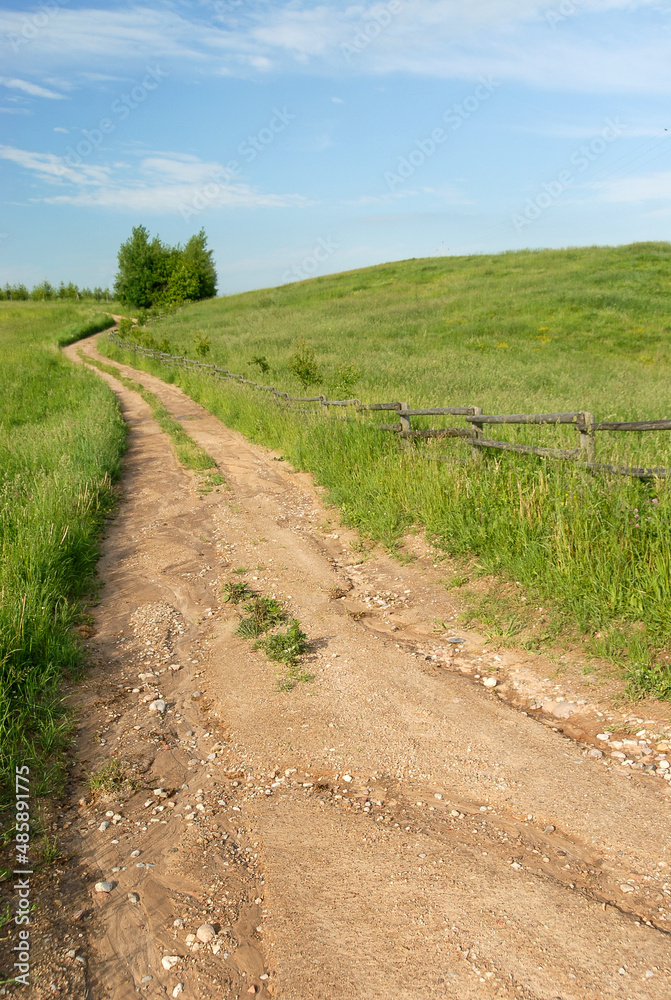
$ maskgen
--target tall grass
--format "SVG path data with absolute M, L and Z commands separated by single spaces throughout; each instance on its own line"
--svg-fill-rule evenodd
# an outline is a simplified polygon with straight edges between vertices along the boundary
M 307 342 L 321 368 L 321 392 L 336 386 L 344 365 L 356 368 L 359 378 L 353 392 L 366 401 L 403 400 L 415 405 L 480 405 L 487 412 L 529 412 L 589 409 L 601 420 L 670 416 L 671 407 L 671 313 L 668 296 L 671 244 L 644 245 L 405 262 L 193 306 L 162 323 L 151 334 L 167 337 L 177 351 L 188 353 L 194 337 L 210 337 L 211 359 L 238 372 L 254 372 L 253 358 L 263 357 L 272 369 L 262 380 L 299 395 L 304 394 L 289 368 L 298 341 Z M 277 448 L 326 486 L 348 522 L 391 547 L 407 527 L 420 524 L 451 555 L 476 555 L 483 568 L 527 585 L 536 596 L 553 601 L 568 621 L 595 640 L 593 647 L 625 663 L 633 688 L 671 698 L 671 678 L 666 651 L 671 640 L 671 562 L 670 491 L 665 482 L 592 475 L 570 463 L 514 455 L 488 454 L 475 464 L 466 445 L 454 442 L 400 448 L 396 438 L 358 421 L 329 420 L 284 409 L 262 393 L 180 368 L 168 369 L 129 353 L 123 359 L 164 374 L 229 424 L 259 442 Z M 671 467 L 671 441 L 666 434 L 599 435 L 599 459 L 610 462 Z M 576 444 L 573 428 L 506 428 L 507 439 L 546 444 Z
M 5 802 L 11 789 L 15 764 L 30 765 L 34 793 L 53 789 L 62 775 L 63 759 L 61 751 L 67 739 L 67 722 L 59 689 L 64 673 L 76 671 L 81 662 L 80 643 L 72 629 L 80 618 L 81 599 L 91 593 L 101 527 L 114 502 L 112 483 L 119 470 L 125 439 L 124 426 L 114 397 L 95 375 L 70 364 L 61 356 L 57 345 L 110 325 L 111 320 L 75 303 L 4 303 L 0 303 L 0 344 L 3 359 L 0 382 L 0 804 Z

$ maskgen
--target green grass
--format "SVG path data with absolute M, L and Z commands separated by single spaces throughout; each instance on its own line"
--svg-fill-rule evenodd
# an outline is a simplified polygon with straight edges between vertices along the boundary
M 254 591 L 244 582 L 241 583 L 229 582 L 223 586 L 222 592 L 223 602 L 226 603 L 230 602 L 234 605 L 247 601 L 254 597 Z
M 308 637 L 301 629 L 298 621 L 293 620 L 286 630 L 278 632 L 258 641 L 257 646 L 265 651 L 268 657 L 278 663 L 296 666 L 300 658 L 306 651 L 308 647 Z
M 113 757 L 102 766 L 99 770 L 88 775 L 87 784 L 90 795 L 95 798 L 101 795 L 125 793 L 129 794 L 136 791 L 142 786 L 142 782 L 130 772 L 128 768 L 117 758 Z
M 0 806 L 10 801 L 15 765 L 28 764 L 31 770 L 31 792 L 36 796 L 56 788 L 63 775 L 64 751 L 71 731 L 60 693 L 63 674 L 75 674 L 83 662 L 80 642 L 72 629 L 80 619 L 82 601 L 91 596 L 100 531 L 115 502 L 113 486 L 125 445 L 125 428 L 113 395 L 94 375 L 67 362 L 57 346 L 109 325 L 112 319 L 76 303 L 0 302 L 0 340 L 3 362 L 0 374 L 0 766 Z
M 278 690 L 290 691 L 299 683 L 309 682 L 313 678 L 300 663 L 301 658 L 308 648 L 308 637 L 302 630 L 298 621 L 292 618 L 285 630 L 277 628 L 287 620 L 286 611 L 275 598 L 255 594 L 245 583 L 228 582 L 223 589 L 224 601 L 237 605 L 246 600 L 241 618 L 235 633 L 240 639 L 255 640 L 252 648 L 264 650 L 269 659 L 285 667 L 284 675 L 278 680 Z
M 671 417 L 671 243 L 405 261 L 194 305 L 150 327 L 153 338 L 167 339 L 177 353 L 191 354 L 198 337 L 211 340 L 209 360 L 243 374 L 261 356 L 269 367 L 262 380 L 294 395 L 305 394 L 294 363 L 297 351 L 308 348 L 321 381 L 310 390 L 336 396 L 340 385 L 367 402 L 402 400 L 414 406 L 478 405 L 491 414 L 589 409 L 599 420 Z M 352 527 L 393 549 L 404 532 L 422 526 L 439 548 L 456 557 L 477 557 L 483 571 L 521 582 L 533 598 L 553 603 L 560 619 L 583 633 L 594 651 L 611 657 L 628 671 L 631 692 L 671 696 L 666 651 L 671 643 L 671 491 L 664 481 L 643 482 L 588 473 L 570 463 L 488 452 L 475 464 L 468 445 L 457 441 L 401 446 L 394 436 L 369 426 L 389 415 L 324 420 L 322 413 L 292 411 L 261 392 L 174 366 L 157 364 L 109 345 L 108 353 L 168 377 L 233 428 L 287 456 L 296 467 L 312 472 Z M 597 437 L 599 461 L 671 468 L 671 437 L 664 433 L 602 434 Z M 574 429 L 520 426 L 496 435 L 522 443 L 576 446 Z M 505 635 L 518 628 L 512 617 L 493 626 Z M 416 427 L 439 425 L 441 418 L 412 419 Z
M 272 629 L 285 619 L 286 615 L 280 604 L 273 598 L 261 596 L 255 596 L 252 600 L 243 605 L 244 614 L 235 632 L 239 637 L 248 639 L 255 638 Z

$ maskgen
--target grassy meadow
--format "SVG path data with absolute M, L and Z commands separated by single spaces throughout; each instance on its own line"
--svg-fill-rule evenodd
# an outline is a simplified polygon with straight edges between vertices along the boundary
M 3 362 L 0 372 L 0 719 L 0 806 L 8 801 L 15 765 L 30 765 L 32 794 L 54 789 L 61 778 L 68 727 L 60 695 L 62 676 L 77 670 L 81 662 L 81 642 L 73 630 L 81 618 L 81 600 L 91 593 L 101 527 L 114 502 L 112 483 L 118 473 L 125 444 L 125 428 L 114 397 L 96 376 L 64 359 L 58 347 L 110 325 L 112 319 L 95 306 L 68 302 L 0 302 L 0 344 Z
M 413 406 L 479 405 L 485 413 L 592 411 L 597 420 L 671 417 L 671 244 L 661 243 L 406 261 L 195 304 L 140 329 L 138 338 L 193 357 L 196 346 L 210 341 L 208 360 L 299 396 L 306 392 L 292 370 L 292 358 L 307 345 L 317 369 L 309 394 L 324 392 L 334 399 L 356 396 L 366 402 L 403 400 Z M 454 441 L 400 447 L 394 436 L 371 428 L 371 414 L 349 422 L 287 409 L 254 389 L 139 358 L 109 344 L 107 353 L 161 373 L 248 437 L 277 449 L 324 484 L 346 519 L 368 537 L 393 547 L 406 530 L 419 525 L 450 555 L 476 557 L 480 569 L 523 584 L 538 600 L 554 602 L 554 622 L 580 629 L 595 650 L 625 665 L 632 692 L 671 697 L 668 651 L 671 644 L 671 562 L 670 491 L 664 481 L 645 482 L 589 473 L 570 463 L 490 452 L 474 463 L 467 445 Z M 597 436 L 598 461 L 671 467 L 671 436 L 666 433 L 603 433 Z M 574 429 L 521 426 L 491 435 L 526 443 L 576 446 Z M 504 634 L 523 640 L 528 621 L 515 611 Z M 439 426 L 442 418 L 413 419 L 413 426 Z

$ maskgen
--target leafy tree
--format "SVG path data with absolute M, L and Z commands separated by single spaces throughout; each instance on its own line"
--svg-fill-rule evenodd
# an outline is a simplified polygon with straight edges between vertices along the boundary
M 34 300 L 48 301 L 55 297 L 56 291 L 46 278 L 42 283 L 35 286 L 31 292 L 31 298 Z
M 204 229 L 190 238 L 185 247 L 164 245 L 157 236 L 152 239 L 144 226 L 133 227 L 131 236 L 121 247 L 118 254 L 119 269 L 116 277 L 115 292 L 120 301 L 135 308 L 148 308 L 159 305 L 178 305 L 186 301 L 193 301 L 214 296 L 216 292 L 216 273 L 211 251 L 207 249 Z
M 161 301 L 170 305 L 176 305 L 186 301 L 194 301 L 200 298 L 198 276 L 185 260 L 180 260 L 173 269 L 168 280 L 164 291 L 161 297 Z
M 20 283 L 17 285 L 11 287 L 8 283 L 5 287 L 5 297 L 10 300 L 22 301 L 29 300 L 30 294 L 27 288 L 24 284 Z
M 137 307 L 151 307 L 160 296 L 168 277 L 167 257 L 168 251 L 157 237 L 150 241 L 149 234 L 144 226 L 133 227 L 131 238 L 121 245 L 118 254 L 118 271 L 115 282 L 115 295 L 122 303 Z
M 207 249 L 207 238 L 203 228 L 199 233 L 191 237 L 185 245 L 182 255 L 183 262 L 197 281 L 198 285 L 198 293 L 191 298 L 200 299 L 214 297 L 216 293 L 217 278 L 215 266 L 213 260 L 213 251 Z

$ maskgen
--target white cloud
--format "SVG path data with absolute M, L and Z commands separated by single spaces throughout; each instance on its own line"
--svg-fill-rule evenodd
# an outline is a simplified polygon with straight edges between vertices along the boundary
M 532 125 L 507 126 L 513 131 L 520 133 L 545 136 L 551 138 L 585 140 L 590 140 L 601 133 L 604 127 L 604 120 L 585 125 L 574 123 L 549 123 L 542 122 Z M 647 124 L 640 121 L 635 124 L 627 121 L 623 123 L 617 116 L 616 121 L 620 124 L 628 139 L 640 137 L 653 138 L 664 138 L 666 129 L 659 122 Z
M 496 73 L 502 80 L 564 90 L 648 92 L 671 90 L 671 35 L 665 31 L 659 0 L 574 0 L 575 12 L 553 31 L 545 15 L 562 7 L 562 0 L 401 0 L 400 10 L 390 14 L 387 3 L 317 3 L 306 0 L 282 0 L 278 5 L 230 3 L 231 10 L 216 16 L 217 6 L 175 1 L 161 5 L 77 10 L 60 7 L 46 29 L 23 38 L 27 14 L 21 10 L 0 12 L 0 33 L 6 36 L 22 72 L 67 71 L 69 78 L 89 78 L 100 70 L 101 60 L 133 74 L 159 58 L 172 61 L 171 72 L 240 75 L 290 69 L 338 76 L 404 73 L 437 78 L 475 81 L 481 73 Z
M 400 199 L 418 196 L 420 192 L 415 189 L 409 188 L 383 194 L 375 195 L 362 195 L 354 199 L 343 199 L 341 203 L 345 205 L 356 207 L 371 205 L 389 205 Z
M 237 179 L 216 162 L 205 162 L 189 154 L 165 153 L 146 155 L 137 164 L 118 162 L 110 166 L 100 166 L 74 161 L 74 156 L 64 157 L 49 153 L 38 153 L 0 145 L 0 158 L 10 161 L 32 174 L 39 180 L 60 189 L 57 194 L 45 193 L 30 200 L 37 203 L 107 208 L 121 211 L 154 213 L 191 211 L 195 214 L 206 208 L 260 208 L 303 207 L 314 204 L 301 195 L 264 193 Z
M 5 145 L 0 145 L 0 158 L 10 161 L 27 171 L 31 172 L 40 180 L 50 184 L 62 184 L 66 182 L 77 185 L 101 185 L 108 182 L 110 172 L 109 168 L 84 163 L 73 165 L 65 158 L 51 153 L 40 153 L 28 151 Z
M 456 205 L 475 204 L 472 200 L 467 198 L 455 185 L 447 183 L 435 187 L 423 186 L 422 193 L 433 195 L 445 204 Z
M 64 99 L 64 95 L 48 89 L 17 78 L 10 78 L 0 77 L 0 85 L 10 89 L 16 89 L 30 96 L 40 97 L 50 99 Z
M 620 178 L 601 182 L 595 182 L 591 186 L 603 201 L 623 203 L 640 203 L 645 201 L 664 200 L 668 202 L 671 198 L 671 171 L 659 171 L 652 174 Z

